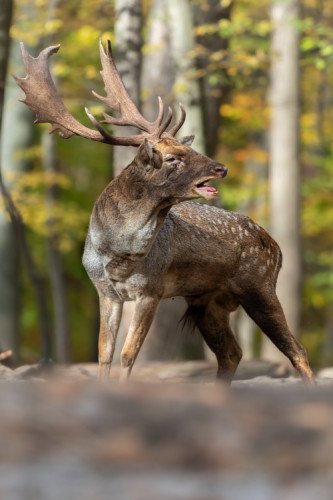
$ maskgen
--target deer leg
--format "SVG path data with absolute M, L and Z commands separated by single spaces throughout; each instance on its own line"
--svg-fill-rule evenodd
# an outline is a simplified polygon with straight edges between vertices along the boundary
M 133 317 L 129 329 L 121 354 L 121 368 L 120 381 L 126 381 L 130 374 L 135 361 L 146 336 L 153 320 L 158 305 L 160 300 L 158 297 L 142 297 L 137 300 L 135 306 Z
M 194 304 L 189 307 L 189 314 L 193 316 L 194 321 L 198 327 L 206 343 L 216 356 L 218 364 L 217 379 L 221 380 L 230 384 L 235 372 L 242 357 L 242 351 L 234 336 L 229 324 L 229 311 L 225 310 L 213 300 L 204 307 L 196 307 Z
M 270 339 L 281 352 L 288 358 L 303 380 L 308 385 L 314 385 L 315 381 L 314 376 L 309 365 L 306 352 L 303 346 L 297 340 L 290 331 L 287 324 L 283 310 L 274 290 L 269 293 L 267 297 L 257 294 L 250 294 L 240 301 L 245 310 L 260 328 Z
M 99 377 L 102 381 L 108 379 L 115 348 L 116 340 L 120 322 L 121 320 L 123 304 L 115 302 L 103 294 L 99 294 L 100 314 L 100 324 L 98 348 L 99 354 Z

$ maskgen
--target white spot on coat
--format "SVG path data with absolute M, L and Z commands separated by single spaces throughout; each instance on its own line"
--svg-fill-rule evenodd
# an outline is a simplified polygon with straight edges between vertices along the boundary
M 264 275 L 266 271 L 266 266 L 260 266 L 259 269 L 259 273 L 260 275 Z

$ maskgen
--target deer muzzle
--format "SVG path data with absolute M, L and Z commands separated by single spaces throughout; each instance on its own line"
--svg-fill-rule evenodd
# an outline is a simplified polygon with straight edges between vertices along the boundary
M 212 175 L 208 177 L 201 182 L 196 185 L 194 192 L 200 197 L 204 197 L 207 201 L 213 199 L 218 193 L 215 188 L 211 186 L 207 186 L 206 183 L 210 180 L 218 178 L 222 178 L 226 177 L 228 170 L 226 166 L 217 162 L 213 162 L 213 163 L 209 165 Z
M 212 171 L 222 178 L 226 177 L 228 170 L 228 168 L 224 165 L 217 162 L 214 162 L 212 165 Z

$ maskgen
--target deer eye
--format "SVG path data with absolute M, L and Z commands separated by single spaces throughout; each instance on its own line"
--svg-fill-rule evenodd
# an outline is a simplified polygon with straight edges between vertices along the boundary
M 177 158 L 173 157 L 174 156 L 171 156 L 167 157 L 165 161 L 171 163 L 175 162 L 176 160 L 177 162 Z

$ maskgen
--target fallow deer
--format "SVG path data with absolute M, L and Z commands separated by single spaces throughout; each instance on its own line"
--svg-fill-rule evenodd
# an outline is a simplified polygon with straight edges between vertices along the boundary
M 47 122 L 65 138 L 75 135 L 112 145 L 137 146 L 138 150 L 133 160 L 105 189 L 96 201 L 92 213 L 82 262 L 99 295 L 100 311 L 99 354 L 99 377 L 108 379 L 124 302 L 135 301 L 134 313 L 121 354 L 121 380 L 128 378 L 161 299 L 182 295 L 188 303 L 188 311 L 211 350 L 215 353 L 218 364 L 217 376 L 230 382 L 242 356 L 241 350 L 229 326 L 229 315 L 240 305 L 291 362 L 306 384 L 314 384 L 314 379 L 305 350 L 291 333 L 275 291 L 277 278 L 283 258 L 278 245 L 265 230 L 246 216 L 191 201 L 199 198 L 212 199 L 218 192 L 205 184 L 212 179 L 225 177 L 227 168 L 190 148 L 192 137 L 176 140 L 175 136 L 185 120 L 185 111 L 181 104 L 181 116 L 177 123 L 167 131 L 172 118 L 171 108 L 163 121 L 163 103 L 159 97 L 159 112 L 155 121 L 149 122 L 140 113 L 128 95 L 113 61 L 109 40 L 106 53 L 100 41 L 100 53 L 106 96 L 94 95 L 121 116 L 116 118 L 104 113 L 104 121 L 99 123 L 86 108 L 86 112 L 96 131 L 81 124 L 69 113 L 58 94 L 50 74 L 48 62 L 50 56 L 59 50 L 60 45 L 44 49 L 37 58 L 33 58 L 22 45 L 22 54 L 27 74 L 25 78 L 14 77 L 25 93 L 24 102 L 35 112 L 37 123 Z M 118 126 L 129 125 L 140 129 L 142 133 L 128 137 L 114 137 L 100 123 L 107 123 Z

